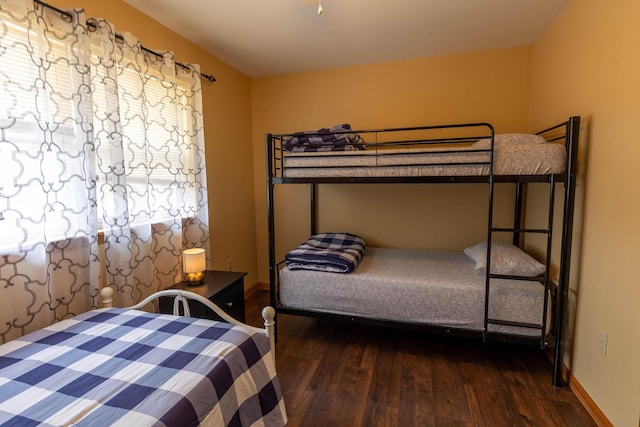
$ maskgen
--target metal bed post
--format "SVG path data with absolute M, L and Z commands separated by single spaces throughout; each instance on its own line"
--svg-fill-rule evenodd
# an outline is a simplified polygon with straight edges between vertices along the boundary
M 562 245 L 559 278 L 559 286 L 556 310 L 556 343 L 554 355 L 553 378 L 553 386 L 559 386 L 563 384 L 562 370 L 564 355 L 564 329 L 566 305 L 568 294 L 572 245 L 576 179 L 577 171 L 577 159 L 579 139 L 580 117 L 573 116 L 568 120 L 565 132 L 565 144 L 567 144 L 567 160 L 564 201 L 564 209 L 562 233 Z
M 489 186 L 488 226 L 486 250 L 485 287 L 484 316 L 483 329 L 483 341 L 487 342 L 489 333 L 488 329 L 489 319 L 489 305 L 491 281 L 491 249 L 493 229 L 494 187 L 495 182 L 494 173 L 494 160 L 495 138 L 493 126 L 489 125 L 490 135 L 489 172 L 488 180 Z
M 514 214 L 514 222 L 513 245 L 520 247 L 520 228 L 522 224 L 522 215 L 524 199 L 524 184 L 518 181 L 516 184 Z
M 314 235 L 317 234 L 317 191 L 316 184 L 312 183 L 309 184 L 310 190 L 310 235 Z
M 548 295 L 551 281 L 550 276 L 550 272 L 552 249 L 553 229 L 555 206 L 555 194 L 556 180 L 555 175 L 551 175 L 549 183 L 549 201 L 547 221 L 547 238 L 545 264 L 546 267 L 544 277 L 544 291 L 542 325 L 540 346 L 543 350 L 545 347 L 545 339 L 547 322 L 548 304 Z
M 266 205 L 268 213 L 268 235 L 269 257 L 270 302 L 273 307 L 277 307 L 276 280 L 276 263 L 275 244 L 274 195 L 274 188 L 273 179 L 274 169 L 273 158 L 274 153 L 271 151 L 275 149 L 273 145 L 273 138 L 272 134 L 266 134 L 265 139 L 266 139 L 267 175 L 267 192 Z

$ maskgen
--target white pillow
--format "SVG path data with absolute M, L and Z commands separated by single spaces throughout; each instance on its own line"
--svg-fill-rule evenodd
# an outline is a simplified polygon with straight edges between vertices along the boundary
M 495 146 L 503 144 L 517 144 L 540 143 L 545 143 L 546 141 L 542 136 L 533 134 L 513 133 L 508 133 L 506 134 L 498 134 L 494 135 L 494 144 Z M 490 149 L 490 139 L 488 138 L 486 139 L 482 139 L 475 142 L 472 147 L 476 149 Z
M 545 266 L 516 246 L 502 242 L 492 241 L 491 264 L 491 273 L 496 274 L 533 277 L 543 274 L 545 271 Z M 482 242 L 476 245 L 467 248 L 463 251 L 470 259 L 474 261 L 476 270 L 484 270 L 486 267 L 486 242 Z

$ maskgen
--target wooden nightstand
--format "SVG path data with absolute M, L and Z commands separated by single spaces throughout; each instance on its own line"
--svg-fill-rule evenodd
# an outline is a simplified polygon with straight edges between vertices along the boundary
M 217 305 L 230 315 L 241 322 L 245 322 L 244 283 L 244 277 L 248 273 L 223 271 L 207 270 L 202 284 L 193 286 L 184 281 L 173 286 L 168 289 L 181 289 L 190 291 L 200 295 L 208 299 Z M 190 300 L 189 305 L 192 317 L 196 317 L 217 320 L 221 320 L 218 316 L 198 301 Z M 159 309 L 161 313 L 172 313 L 173 307 L 173 298 L 167 297 L 162 297 L 159 302 Z

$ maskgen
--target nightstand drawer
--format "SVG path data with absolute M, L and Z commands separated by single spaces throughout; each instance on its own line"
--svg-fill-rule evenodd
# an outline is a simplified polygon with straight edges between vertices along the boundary
M 245 318 L 244 289 L 244 277 L 247 273 L 219 271 L 214 271 L 206 270 L 204 280 L 201 285 L 192 286 L 184 282 L 179 283 L 168 289 L 181 289 L 196 293 L 208 299 L 222 309 L 228 314 L 237 320 L 244 322 Z M 198 301 L 190 300 L 189 307 L 192 317 L 205 318 L 215 320 L 223 320 L 207 307 Z M 173 309 L 173 297 L 161 297 L 159 303 L 159 311 L 162 313 L 172 313 Z
M 244 322 L 245 318 L 244 289 L 242 282 L 240 285 L 233 286 L 221 295 L 214 298 L 212 302 L 222 308 L 227 313 L 236 319 Z

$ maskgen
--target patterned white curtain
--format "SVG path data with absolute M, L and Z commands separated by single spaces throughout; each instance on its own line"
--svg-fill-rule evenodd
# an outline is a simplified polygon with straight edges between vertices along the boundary
M 177 67 L 170 52 L 162 52 L 160 58 L 145 51 L 137 40 L 128 34 L 118 37 L 109 22 L 87 20 L 82 10 L 70 11 L 68 16 L 34 4 L 32 0 L 0 0 L 0 221 L 0 339 L 4 341 L 98 305 L 100 260 L 106 284 L 114 287 L 116 304 L 123 307 L 181 279 L 181 251 L 187 247 L 208 247 L 206 178 L 199 71 L 196 66 Z M 97 237 L 99 229 L 104 229 L 104 246 L 99 253 Z
M 143 49 L 139 41 L 129 34 L 116 34 L 112 25 L 104 20 L 90 20 L 96 30 L 90 33 L 92 54 L 91 69 L 95 137 L 98 150 L 98 191 L 103 212 L 104 246 L 106 273 L 106 283 L 116 291 L 114 298 L 117 306 L 130 305 L 158 290 L 163 289 L 182 279 L 182 248 L 203 247 L 208 250 L 208 221 L 200 78 L 199 70 L 194 65 L 186 69 L 176 64 L 171 52 L 163 52 L 160 57 Z
M 97 303 L 98 285 L 95 161 L 92 127 L 89 65 L 88 60 L 88 40 L 79 22 L 84 19 L 80 13 L 69 19 L 47 9 L 35 8 L 32 1 L 0 1 L 0 337 L 3 342 L 56 321 L 84 311 Z

